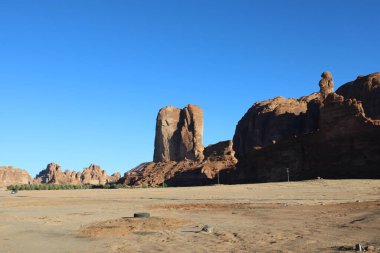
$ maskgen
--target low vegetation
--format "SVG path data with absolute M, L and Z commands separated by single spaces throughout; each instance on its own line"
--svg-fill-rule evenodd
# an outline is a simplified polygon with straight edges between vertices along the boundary
M 113 189 L 126 188 L 130 187 L 128 185 L 120 184 L 116 184 L 94 185 L 85 184 L 77 185 L 71 185 L 67 184 L 63 185 L 53 184 L 24 184 L 22 185 L 11 185 L 7 186 L 7 190 L 17 191 L 28 190 L 63 190 L 84 189 Z

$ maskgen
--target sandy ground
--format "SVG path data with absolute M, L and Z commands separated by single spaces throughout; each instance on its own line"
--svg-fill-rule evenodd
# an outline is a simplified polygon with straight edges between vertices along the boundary
M 0 189 L 0 252 L 194 252 L 329 252 L 350 251 L 356 243 L 375 246 L 375 251 L 380 252 L 380 180 L 316 180 L 302 182 L 175 188 L 99 190 L 31 191 L 22 191 L 14 195 L 4 189 Z M 147 219 L 131 218 L 134 212 L 149 211 L 152 217 Z M 212 233 L 199 232 L 205 224 L 215 227 Z

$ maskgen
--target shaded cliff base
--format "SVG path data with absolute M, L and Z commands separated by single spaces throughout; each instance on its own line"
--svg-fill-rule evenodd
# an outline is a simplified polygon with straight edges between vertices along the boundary
M 179 162 L 175 162 L 170 162 L 155 163 L 153 162 L 148 163 L 144 163 L 126 173 L 124 178 L 122 179 L 122 183 L 134 186 L 160 186 L 164 185 L 169 186 L 197 186 L 222 183 L 231 183 L 231 176 L 235 169 L 235 163 L 230 161 L 202 162 L 183 161 Z

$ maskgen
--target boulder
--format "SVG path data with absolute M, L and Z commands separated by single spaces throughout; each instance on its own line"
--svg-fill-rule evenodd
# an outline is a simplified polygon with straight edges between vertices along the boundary
M 156 129 L 154 153 L 154 162 L 183 161 L 183 160 L 202 161 L 203 159 L 203 112 L 200 107 L 193 105 L 188 105 L 183 109 L 179 109 L 172 106 L 168 106 L 161 109 L 158 114 L 156 122 Z
M 26 170 L 21 169 L 12 167 L 13 166 L 1 166 L 0 169 L 0 187 L 11 185 L 20 184 L 28 184 L 32 182 L 32 178 Z

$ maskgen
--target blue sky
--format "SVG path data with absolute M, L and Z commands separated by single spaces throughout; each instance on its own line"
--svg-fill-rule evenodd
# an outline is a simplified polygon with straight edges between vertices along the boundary
M 0 83 L 1 101 L 0 114 L 2 121 L 0 125 L 0 164 L 26 168 L 33 177 L 50 162 L 57 162 L 65 169 L 80 170 L 92 163 L 99 164 L 110 173 L 117 171 L 124 172 L 144 161 L 151 161 L 153 156 L 155 121 L 158 110 L 167 105 L 183 107 L 190 103 L 200 105 L 205 111 L 204 145 L 232 138 L 237 122 L 254 102 L 279 96 L 298 97 L 317 91 L 320 74 L 325 70 L 332 71 L 336 86 L 354 79 L 359 75 L 380 71 L 380 31 L 380 0 L 281 1 L 205 0 L 180 1 L 156 0 L 88 0 L 42 1 L 0 0 Z

